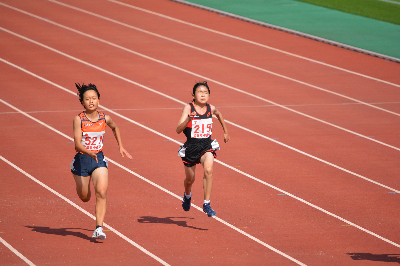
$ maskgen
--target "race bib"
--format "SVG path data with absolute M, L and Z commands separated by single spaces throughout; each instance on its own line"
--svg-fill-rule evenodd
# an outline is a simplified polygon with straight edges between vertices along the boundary
M 81 143 L 87 150 L 92 151 L 97 151 L 102 149 L 103 147 L 103 138 L 105 131 L 101 131 L 103 132 L 83 132 L 82 138 L 82 142 Z
M 194 138 L 207 138 L 211 136 L 212 132 L 212 118 L 208 118 L 208 119 L 197 119 L 192 120 L 192 124 L 191 137 Z

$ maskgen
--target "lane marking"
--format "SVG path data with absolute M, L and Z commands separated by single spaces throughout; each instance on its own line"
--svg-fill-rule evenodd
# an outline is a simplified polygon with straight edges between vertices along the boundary
M 277 249 L 269 245 L 255 237 L 243 231 L 220 218 L 214 216 L 213 218 L 218 221 L 243 235 L 251 239 L 267 248 L 300 265 L 306 265 Z M 23 170 L 0 155 L 0 159 L 7 163 L 13 167 L 17 170 L 24 174 L 32 180 L 61 198 L 90 217 L 95 220 L 95 216 L 91 214 L 74 203 L 56 191 L 52 189 L 43 183 L 27 173 Z M 146 182 L 174 197 L 182 201 L 182 198 L 179 196 L 159 185 L 140 175 L 126 167 L 120 164 L 108 157 L 105 157 L 108 161 Z M 170 265 L 165 262 L 142 247 L 119 232 L 107 224 L 103 222 L 103 227 L 107 228 L 142 251 L 148 255 L 155 259 L 164 265 Z M 0 99 L 0 102 L 15 110 L 38 123 L 55 132 L 70 140 L 74 139 L 45 123 L 40 120 L 33 117 L 19 109 L 7 103 Z M 191 206 L 203 213 L 203 209 L 197 206 L 192 203 Z
M 0 242 L 2 243 L 15 254 L 29 265 L 31 266 L 35 266 L 35 264 L 34 264 L 19 252 L 9 244 L 2 238 L 0 236 Z
M 400 247 L 400 245 L 375 233 L 353 223 L 343 218 L 324 209 L 290 193 L 275 186 L 237 169 L 216 159 L 215 162 L 219 163 L 228 168 L 250 178 L 251 179 L 276 190 L 299 201 L 328 215 L 338 219 L 363 231 L 397 247 Z M 126 117 L 103 106 L 99 105 L 102 108 L 115 115 L 132 123 L 150 131 L 162 137 L 170 140 L 180 145 L 183 144 L 163 134 Z M 181 197 L 167 190 L 155 183 L 143 177 L 127 168 L 108 158 L 108 160 L 121 168 L 147 182 L 167 193 L 181 200 Z M 0 99 L 2 103 L 17 111 L 35 121 L 54 131 L 71 140 L 73 139 L 61 132 L 24 112 L 23 111 Z M 18 68 L 22 71 L 40 79 L 52 85 L 76 96 L 76 94 L 69 90 L 59 85 L 45 79 L 37 75 L 15 65 Z M 364 179 L 381 186 L 387 188 L 392 191 L 400 193 L 400 191 L 391 188 L 357 174 L 349 171 L 343 168 L 337 167 L 345 172 L 351 173 Z M 232 228 L 236 228 L 239 233 L 241 230 L 231 225 L 228 226 Z M 269 245 L 261 241 L 267 248 L 271 249 Z M 202 211 L 202 209 L 192 204 L 198 210 Z M 4 62 L 4 61 L 1 57 L 0 60 Z M 278 141 L 272 140 L 276 143 Z M 251 235 L 245 235 L 249 237 Z M 6 61 L 5 63 L 10 63 Z M 330 165 L 334 165 L 329 163 Z
M 302 59 L 308 61 L 326 66 L 332 68 L 359 76 L 391 85 L 393 86 L 400 87 L 400 85 L 363 74 L 343 68 L 336 66 L 320 61 L 309 58 L 292 53 L 276 48 L 249 40 L 233 35 L 201 26 L 178 19 L 165 15 L 142 8 L 114 0 L 108 0 L 108 1 L 147 13 L 167 19 L 180 23 L 194 27 L 231 38 L 261 47 L 281 53 Z M 57 1 L 51 1 L 56 2 Z
M 367 50 L 356 47 L 338 42 L 330 40 L 305 33 L 274 25 L 245 17 L 237 15 L 227 12 L 215 9 L 190 2 L 183 0 L 169 0 L 182 4 L 201 9 L 215 13 L 220 14 L 220 16 L 227 16 L 236 19 L 255 24 L 261 26 L 276 30 L 281 31 L 310 39 L 312 40 L 321 42 L 327 44 L 336 46 L 342 48 L 372 56 L 382 59 L 395 62 L 400 64 L 400 59 L 386 55 Z M 297 5 L 295 4 L 286 4 L 286 6 L 291 5 Z
M 182 108 L 180 107 L 160 108 L 154 107 L 150 107 L 152 108 L 116 108 L 112 110 L 117 111 L 137 111 L 158 110 L 182 110 Z M 219 110 L 223 109 L 234 108 L 263 108 L 276 107 L 273 105 L 258 105 L 246 106 L 240 105 L 242 106 L 219 106 L 218 108 Z M 303 104 L 283 105 L 286 106 L 306 106 L 304 107 L 311 106 L 328 106 L 351 105 L 358 105 L 358 103 L 339 103 L 337 104 Z M 60 111 L 56 110 L 46 111 L 29 111 L 26 113 L 59 113 L 76 112 L 80 112 L 81 110 L 76 109 L 78 110 L 70 110 Z M 375 104 L 399 104 L 400 102 L 375 102 L 377 103 L 372 103 Z M 0 116 L 2 114 L 14 114 L 19 112 L 0 112 Z M 278 138 L 273 138 L 276 139 L 280 139 Z M 5 100 L 3 101 L 7 101 L 9 100 Z
M 249 67 L 269 74 L 301 84 L 316 89 L 362 104 L 385 112 L 400 116 L 398 113 L 376 106 L 336 92 L 328 90 L 318 86 L 314 85 L 283 75 L 249 64 L 238 60 L 215 53 L 177 40 L 158 34 L 138 28 L 122 22 L 106 17 L 97 14 L 83 9 L 53 0 L 48 0 L 48 1 L 91 15 L 132 29 L 154 36 L 188 47 L 223 59 Z M 249 93 L 247 94 L 251 96 L 259 99 L 263 99 L 262 97 Z M 0 3 L 1 4 L 16 10 L 22 13 L 22 10 Z M 157 62 L 161 62 L 166 65 L 179 69 L 179 68 L 164 62 L 157 60 Z M 46 20 L 45 20 L 40 17 L 43 20 L 54 25 L 59 24 Z M 149 56 L 141 55 L 139 56 L 145 57 L 151 60 Z M 389 83 L 395 86 L 400 87 L 400 85 Z M 133 52 L 138 55 L 140 53 L 135 52 Z M 24 12 L 29 13 L 23 10 L 23 14 Z M 125 51 L 128 48 L 124 48 Z M 211 80 L 213 79 L 205 78 Z M 378 80 L 382 82 L 384 81 Z
M 386 2 L 394 4 L 400 5 L 400 2 L 393 1 L 389 0 L 378 0 L 381 1 Z
M 108 74 L 140 87 L 152 92 L 158 94 L 181 104 L 186 105 L 186 103 L 166 94 L 150 88 L 141 84 L 131 80 L 109 71 L 91 64 L 87 62 L 67 54 L 43 44 L 21 35 L 8 30 L 4 28 L 0 27 L 0 29 L 8 33 L 20 38 L 28 41 L 52 51 L 74 60 Z M 325 124 L 358 136 L 380 144 L 396 150 L 400 151 L 400 148 L 391 145 L 380 141 L 373 138 L 368 137 L 356 132 L 347 129 L 328 122 L 300 112 L 282 105 L 278 104 L 255 95 L 241 90 L 224 84 L 227 87 L 240 92 L 247 94 L 252 95 L 256 98 L 273 104 L 282 108 L 320 122 Z M 236 126 L 238 125 L 225 119 L 225 122 L 232 125 Z M 245 130 L 252 133 L 253 131 L 243 127 L 241 127 Z M 213 81 L 219 84 L 223 84 L 219 82 Z M 124 48 L 125 49 L 129 51 L 128 49 Z M 269 139 L 271 138 L 265 137 Z
M 79 206 L 70 200 L 48 186 L 32 176 L 8 160 L 0 155 L 0 159 L 8 164 L 41 186 L 54 194 L 68 203 L 94 220 L 96 220 L 96 217 Z M 143 252 L 157 261 L 164 265 L 168 266 L 169 264 L 165 262 L 161 259 L 145 249 L 109 225 L 103 222 L 103 227 L 105 227 Z M 29 115 L 25 114 L 20 110 L 20 113 L 34 120 L 40 124 L 71 140 L 73 139 L 59 131 L 38 120 L 34 118 Z M 17 108 L 9 106 L 15 110 L 19 110 Z M 0 99 L 1 103 L 3 101 Z

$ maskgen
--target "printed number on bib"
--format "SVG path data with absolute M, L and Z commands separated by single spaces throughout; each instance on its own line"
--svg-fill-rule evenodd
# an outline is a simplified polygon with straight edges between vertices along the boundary
M 101 150 L 103 146 L 103 137 L 104 133 L 102 132 L 84 132 L 83 136 L 82 137 L 82 145 L 87 149 L 92 151 L 95 150 Z
M 207 138 L 211 136 L 212 132 L 212 118 L 208 118 L 210 119 L 204 119 L 192 120 L 192 124 L 191 137 L 194 138 Z

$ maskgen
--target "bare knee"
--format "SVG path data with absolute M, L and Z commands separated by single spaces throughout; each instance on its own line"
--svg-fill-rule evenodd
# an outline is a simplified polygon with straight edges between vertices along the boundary
M 208 167 L 204 167 L 204 175 L 207 176 L 212 176 L 213 172 L 213 167 L 211 166 L 206 166 Z
M 77 190 L 78 195 L 80 199 L 84 202 L 88 202 L 90 200 L 91 196 L 90 192 L 88 193 L 83 193 Z
M 90 200 L 90 196 L 84 197 L 80 196 L 80 199 L 84 202 L 88 202 Z
M 101 200 L 105 200 L 107 197 L 107 190 L 99 190 L 101 191 L 96 191 L 96 198 Z
M 188 185 L 192 185 L 194 183 L 195 179 L 194 175 L 193 177 L 186 177 L 184 181 L 185 184 Z

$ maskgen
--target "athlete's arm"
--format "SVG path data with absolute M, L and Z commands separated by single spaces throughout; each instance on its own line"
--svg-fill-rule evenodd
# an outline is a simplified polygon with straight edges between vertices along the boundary
M 123 147 L 121 138 L 120 131 L 118 127 L 114 121 L 113 121 L 109 115 L 105 115 L 106 123 L 112 130 L 114 135 L 116 139 L 120 150 L 120 154 L 121 154 L 123 158 L 125 154 L 129 159 L 132 159 L 132 157 Z
M 216 116 L 222 126 L 224 133 L 224 142 L 227 143 L 230 139 L 226 125 L 221 112 L 219 112 L 215 106 L 211 105 L 210 105 L 212 113 Z
M 98 162 L 97 158 L 97 154 L 95 152 L 87 150 L 81 143 L 82 141 L 82 135 L 81 124 L 81 120 L 79 116 L 75 116 L 73 121 L 73 125 L 74 137 L 75 148 L 77 151 L 82 153 L 88 155 Z
M 191 108 L 189 104 L 188 103 L 183 109 L 181 117 L 178 123 L 178 125 L 176 129 L 176 132 L 179 134 L 184 130 L 189 122 L 193 119 L 196 114 L 196 113 L 194 110 L 191 114 L 190 112 Z

